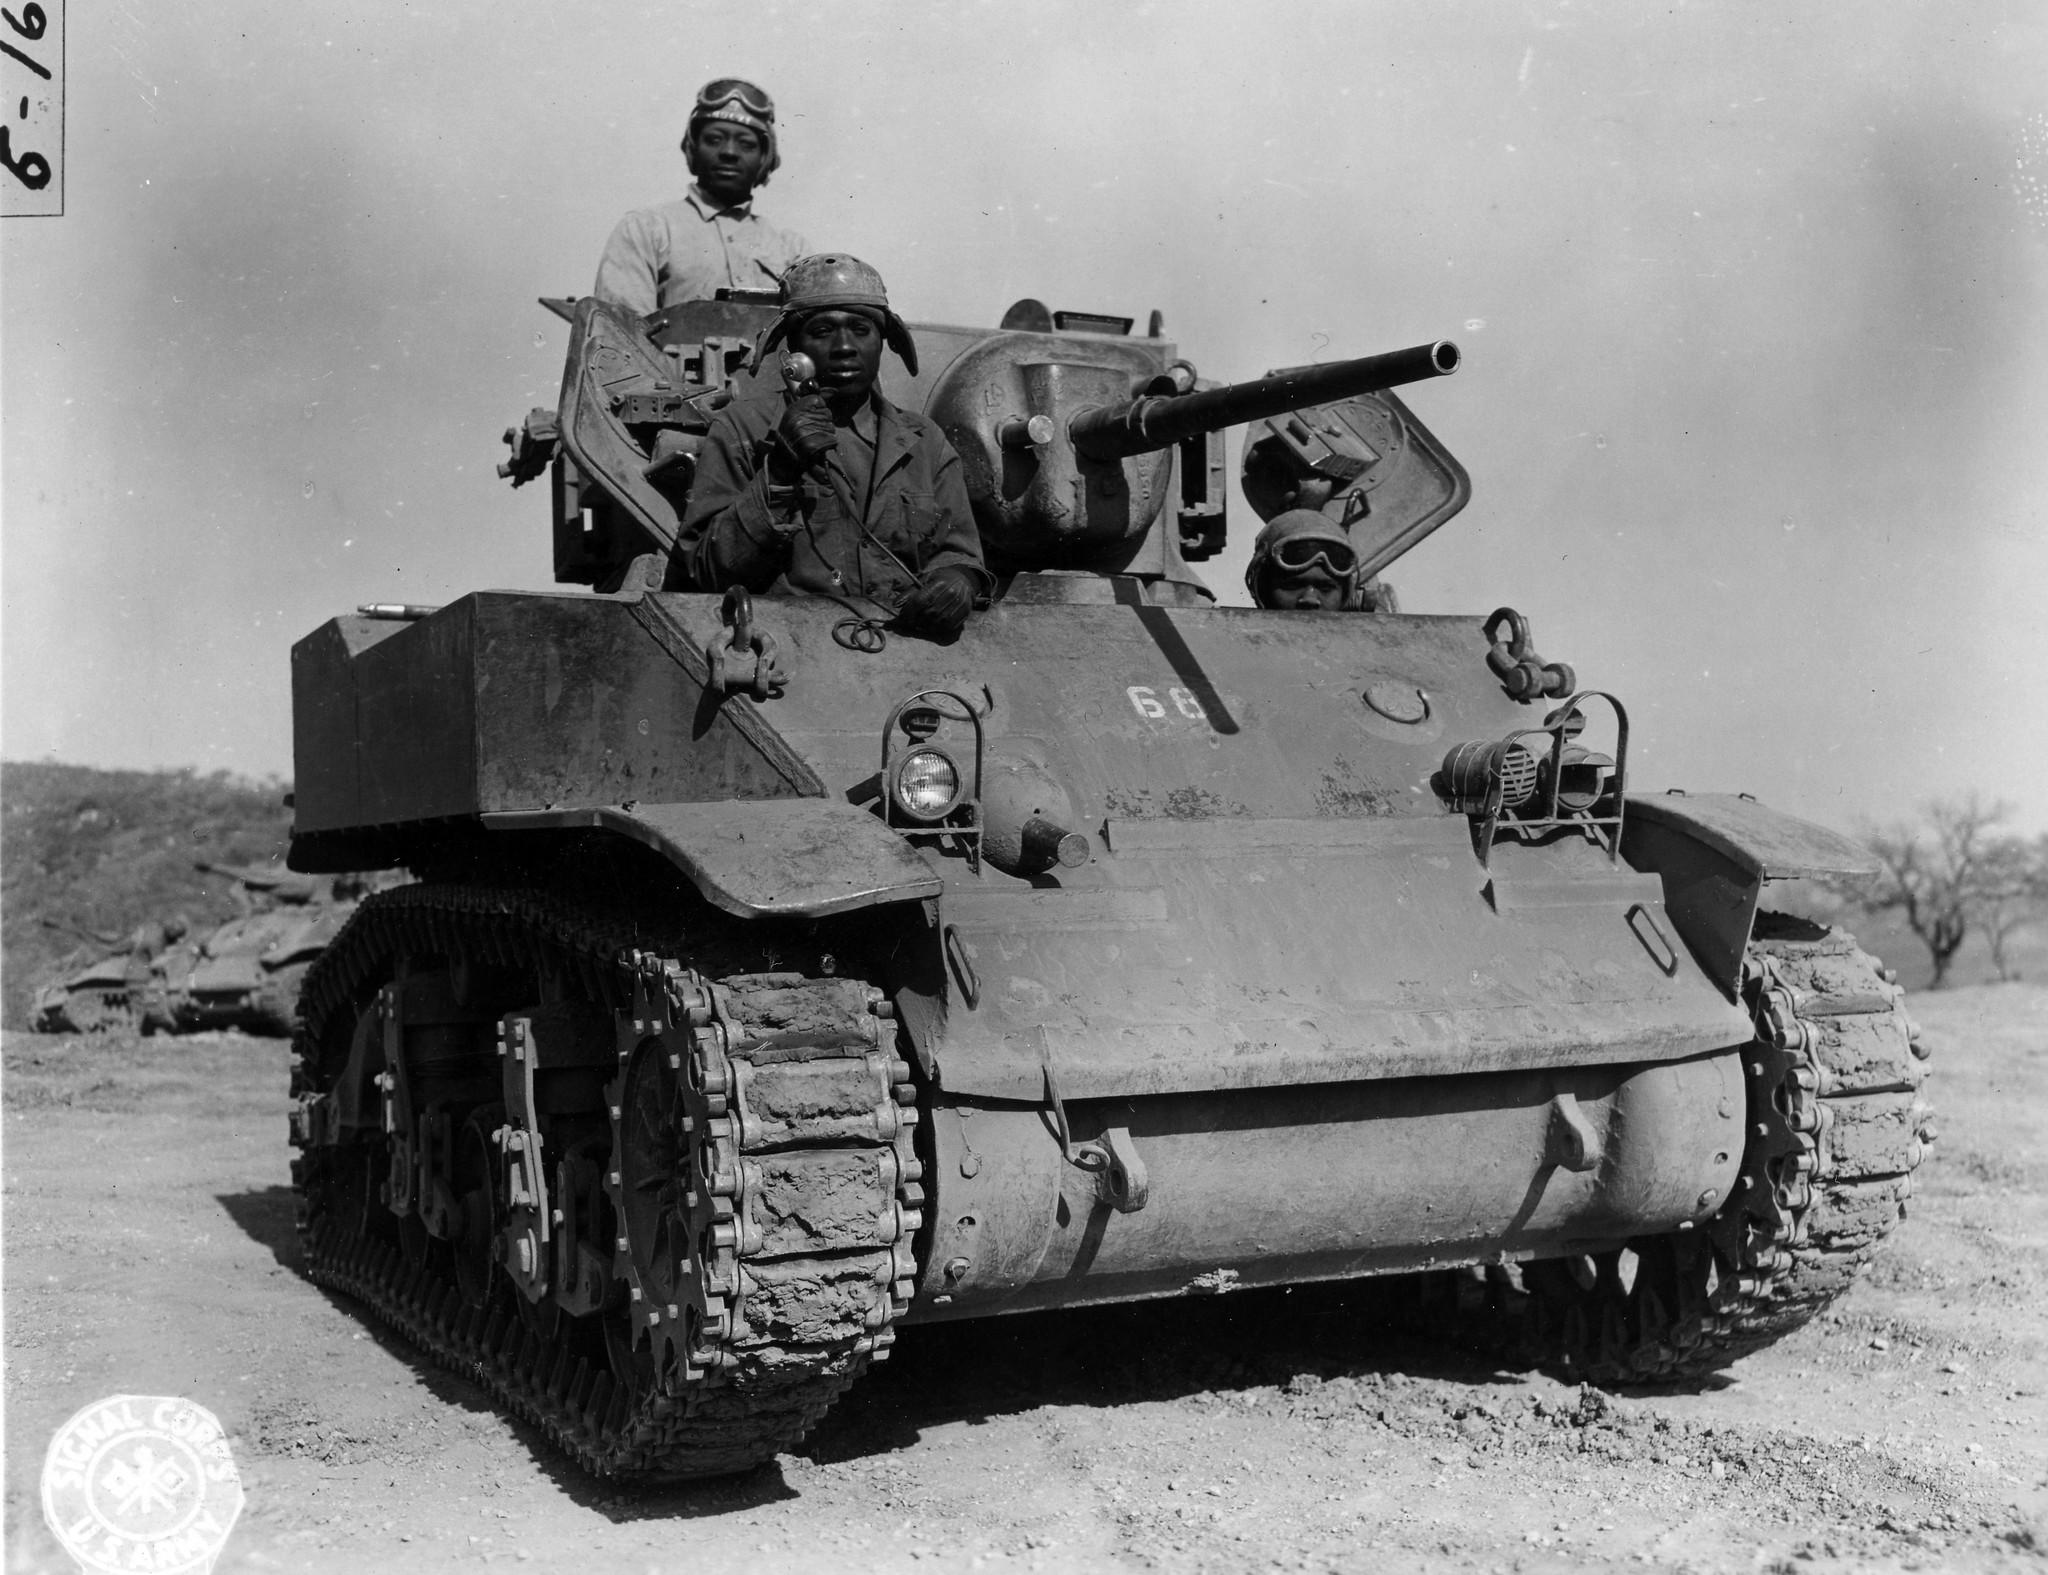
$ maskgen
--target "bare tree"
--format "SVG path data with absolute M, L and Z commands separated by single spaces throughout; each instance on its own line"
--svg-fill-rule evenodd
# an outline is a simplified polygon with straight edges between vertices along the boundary
M 1974 915 L 1987 940 L 1990 954 L 2000 981 L 2011 981 L 2020 978 L 2011 956 L 2010 942 L 2017 932 L 2041 920 L 2048 911 L 2048 834 L 2030 842 L 2014 837 L 1998 838 L 1984 847 Z
M 1934 970 L 1930 988 L 1941 988 L 1973 922 L 1983 915 L 1988 853 L 2001 842 L 1991 833 L 2011 812 L 2009 804 L 1987 802 L 1974 793 L 1961 802 L 1943 801 L 1926 805 L 1924 826 L 1897 825 L 1866 830 L 1863 838 L 1881 863 L 1880 873 L 1867 883 L 1834 887 L 1867 912 L 1899 910 L 1914 935 L 1927 947 Z

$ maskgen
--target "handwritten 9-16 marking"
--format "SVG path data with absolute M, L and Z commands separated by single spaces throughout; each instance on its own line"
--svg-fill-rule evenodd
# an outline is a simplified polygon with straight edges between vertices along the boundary
M 0 166 L 27 190 L 42 191 L 52 179 L 52 162 L 42 153 L 29 148 L 17 155 L 13 146 L 14 127 L 0 123 Z M 14 11 L 0 6 L 0 17 L 16 37 L 30 44 L 42 44 L 48 32 L 48 16 L 42 4 L 28 3 L 17 16 Z M 54 81 L 52 68 L 0 34 L 0 51 L 47 83 Z M 19 97 L 17 119 L 26 122 L 30 117 L 30 97 Z

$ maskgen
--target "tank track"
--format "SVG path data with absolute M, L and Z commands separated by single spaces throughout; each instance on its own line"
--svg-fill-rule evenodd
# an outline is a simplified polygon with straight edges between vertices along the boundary
M 442 1366 L 478 1384 L 594 1474 L 643 1481 L 683 1480 L 743 1471 L 796 1444 L 872 1360 L 883 1359 L 911 1295 L 922 1194 L 910 1133 L 918 1118 L 908 1065 L 894 1058 L 892 1008 L 860 981 L 769 972 L 707 979 L 682 965 L 683 937 L 652 926 L 605 922 L 540 893 L 420 884 L 370 897 L 308 974 L 295 1036 L 298 1226 L 308 1278 L 352 1296 Z M 397 1217 L 349 1196 L 342 1179 L 344 1149 L 311 1145 L 309 1109 L 322 1095 L 321 1054 L 338 1013 L 351 1024 L 403 955 L 466 956 L 501 969 L 510 967 L 620 1014 L 618 1073 L 606 1087 L 613 1137 L 606 1187 L 617 1228 L 608 1307 L 588 1316 L 613 1320 L 610 1343 L 593 1360 L 587 1318 L 548 1317 L 500 1274 L 488 1297 L 466 1297 L 446 1254 L 371 1234 L 360 1225 Z M 664 1060 L 694 1117 L 675 1141 L 674 1168 L 662 1201 L 685 1226 L 663 1243 L 682 1243 L 690 1261 L 665 1289 L 695 1278 L 693 1315 L 648 1293 L 654 1243 L 628 1240 L 620 1134 L 629 1098 Z
M 1743 971 L 1742 990 L 1757 1032 L 1742 1058 L 1749 1085 L 1749 1137 L 1731 1199 L 1704 1229 L 1635 1241 L 1619 1252 L 1523 1265 L 1521 1291 L 1495 1300 L 1515 1335 L 1515 1355 L 1605 1384 L 1696 1381 L 1802 1326 L 1846 1288 L 1905 1211 L 1915 1169 L 1934 1135 L 1919 1091 L 1926 1077 L 1925 1053 L 1888 972 L 1844 933 L 1796 919 L 1760 913 Z
M 136 1011 L 126 990 L 82 988 L 70 992 L 54 1007 L 37 1015 L 32 1027 L 35 1032 L 92 1035 L 140 1031 L 144 1025 L 142 1015 Z

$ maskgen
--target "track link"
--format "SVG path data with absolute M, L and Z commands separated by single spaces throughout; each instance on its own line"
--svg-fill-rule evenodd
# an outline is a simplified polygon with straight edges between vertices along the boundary
M 593 1473 L 659 1482 L 745 1471 L 798 1442 L 869 1362 L 884 1356 L 910 1294 L 922 1193 L 910 1135 L 917 1118 L 908 1066 L 895 1059 L 888 1005 L 859 981 L 767 972 L 708 979 L 684 967 L 685 938 L 653 924 L 601 920 L 539 893 L 422 884 L 370 897 L 308 976 L 296 1035 L 294 1180 L 308 1277 L 353 1297 L 442 1366 L 477 1383 Z M 604 1307 L 574 1319 L 528 1297 L 501 1271 L 485 1296 L 465 1295 L 445 1246 L 396 1229 L 398 1219 L 349 1178 L 383 1173 L 385 1144 L 322 1142 L 337 1033 L 343 1043 L 404 957 L 510 968 L 559 994 L 604 1005 L 619 1025 L 618 1069 L 606 1088 L 613 1137 L 606 1188 L 617 1230 Z M 620 1139 L 637 1112 L 644 1128 L 653 1086 L 656 1113 L 679 1117 L 661 1165 Z M 658 1240 L 629 1239 L 628 1222 L 660 1221 Z M 637 1190 L 656 1203 L 627 1208 Z
M 1799 1328 L 1846 1288 L 1904 1212 L 1916 1168 L 1934 1134 L 1919 1092 L 1927 1074 L 1924 1049 L 1885 970 L 1845 933 L 1794 918 L 1760 913 L 1744 969 L 1743 990 L 1757 1033 L 1742 1055 L 1749 1083 L 1749 1139 L 1731 1200 L 1703 1231 L 1639 1240 L 1618 1253 L 1523 1266 L 1521 1290 L 1496 1300 L 1495 1313 L 1506 1312 L 1519 1356 L 1606 1383 L 1652 1383 L 1699 1379 Z

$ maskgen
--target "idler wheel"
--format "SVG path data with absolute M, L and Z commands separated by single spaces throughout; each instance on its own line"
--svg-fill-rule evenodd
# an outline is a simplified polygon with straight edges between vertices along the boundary
M 524 1326 L 545 1341 L 554 1342 L 561 1338 L 569 1319 L 558 1303 L 550 1298 L 536 1303 L 514 1289 L 510 1298 L 516 1307 L 519 1320 Z
M 399 1244 L 406 1263 L 415 1268 L 427 1266 L 434 1242 L 425 1225 L 416 1214 L 402 1216 L 396 1220 Z
M 453 1158 L 454 1188 L 461 1210 L 461 1228 L 452 1245 L 455 1279 L 465 1305 L 484 1309 L 490 1302 L 496 1268 L 495 1244 L 503 1223 L 500 1203 L 504 1190 L 497 1147 L 491 1135 L 504 1121 L 502 1105 L 488 1105 L 471 1114 L 460 1129 Z
M 686 1206 L 690 1169 L 690 1146 L 684 1138 L 681 1081 L 660 1039 L 647 1039 L 632 1054 L 625 1077 L 618 1156 L 623 1234 L 644 1295 L 663 1304 L 677 1301 L 683 1262 L 692 1251 Z
M 631 1318 L 624 1310 L 613 1310 L 602 1316 L 601 1325 L 605 1356 L 612 1375 L 623 1390 L 637 1402 L 655 1393 L 658 1388 L 658 1375 L 654 1356 L 645 1342 L 636 1343 Z

